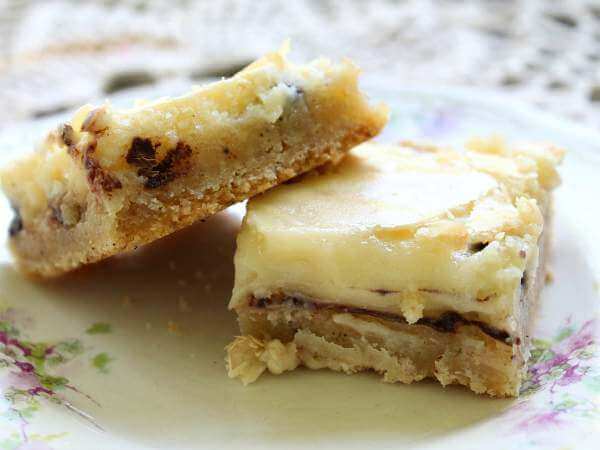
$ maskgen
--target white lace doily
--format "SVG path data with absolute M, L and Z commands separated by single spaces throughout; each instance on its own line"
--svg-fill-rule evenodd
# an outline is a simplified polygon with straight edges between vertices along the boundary
M 283 2 L 271 0 L 207 1 L 105 1 L 101 2 L 0 0 L 0 106 L 0 126 L 70 108 L 84 102 L 97 100 L 129 86 L 176 78 L 197 83 L 206 77 L 226 75 L 263 53 L 277 47 L 287 37 L 292 39 L 295 56 L 301 59 L 324 55 L 334 57 L 349 56 L 362 67 L 367 77 L 391 79 L 403 86 L 412 84 L 476 86 L 502 91 L 555 113 L 596 127 L 600 127 L 600 1 L 501 0 L 491 1 L 339 1 L 299 0 Z

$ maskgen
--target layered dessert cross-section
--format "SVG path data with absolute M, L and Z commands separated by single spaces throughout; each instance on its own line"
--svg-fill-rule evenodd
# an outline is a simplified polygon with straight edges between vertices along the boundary
M 2 188 L 13 206 L 15 217 L 10 227 L 10 244 L 19 267 L 26 272 L 43 276 L 53 276 L 152 241 L 322 164 L 339 159 L 349 149 L 377 134 L 387 121 L 387 111 L 383 105 L 371 106 L 357 86 L 358 69 L 348 60 L 336 64 L 322 58 L 306 65 L 295 65 L 288 61 L 284 50 L 261 58 L 231 78 L 203 86 L 183 96 L 142 103 L 130 109 L 119 110 L 107 104 L 96 108 L 85 106 L 70 120 L 51 133 L 34 153 L 4 169 L 1 174 Z
M 235 263 L 235 284 L 230 306 L 237 314 L 242 334 L 226 348 L 229 375 L 249 384 L 266 370 L 278 374 L 302 365 L 312 369 L 327 368 L 348 373 L 371 370 L 383 375 L 383 381 L 410 383 L 430 376 L 444 385 L 459 384 L 492 396 L 517 396 L 526 369 L 533 311 L 544 280 L 544 256 L 552 189 L 560 182 L 556 169 L 564 152 L 550 145 L 505 145 L 500 139 L 474 140 L 460 151 L 411 142 L 390 146 L 365 143 L 353 150 L 340 165 L 311 173 L 250 200 L 239 237 Z

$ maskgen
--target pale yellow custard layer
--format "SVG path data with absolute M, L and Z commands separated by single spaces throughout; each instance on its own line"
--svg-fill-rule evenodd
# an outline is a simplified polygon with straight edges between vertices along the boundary
M 543 229 L 544 214 L 549 205 L 549 192 L 559 181 L 555 167 L 562 159 L 562 151 L 550 146 L 509 147 L 494 139 L 469 143 L 470 149 L 455 150 L 411 143 L 396 146 L 367 144 L 358 147 L 339 165 L 323 173 L 313 173 L 294 183 L 283 185 L 249 201 L 247 213 L 238 240 L 238 249 L 235 257 L 236 275 L 231 307 L 241 312 L 252 299 L 268 298 L 274 294 L 292 296 L 330 305 L 334 304 L 398 314 L 411 323 L 452 311 L 472 320 L 485 322 L 512 335 L 517 333 L 521 284 L 526 268 L 534 274 L 538 261 L 538 240 Z

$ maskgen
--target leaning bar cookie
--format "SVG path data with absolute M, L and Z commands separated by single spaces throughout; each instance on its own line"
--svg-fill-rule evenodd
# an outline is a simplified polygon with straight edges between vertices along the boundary
M 163 99 L 119 111 L 106 104 L 98 108 L 83 107 L 72 120 L 51 133 L 35 153 L 13 164 L 2 172 L 2 186 L 16 213 L 10 228 L 10 243 L 18 265 L 23 271 L 43 276 L 53 276 L 152 241 L 326 162 L 338 160 L 347 150 L 377 134 L 387 121 L 387 109 L 382 106 L 370 106 L 357 85 L 358 69 L 348 60 L 336 65 L 322 58 L 306 65 L 292 65 L 283 51 L 265 56 L 231 78 L 207 85 L 181 97 Z
M 465 152 L 406 142 L 398 147 L 365 144 L 352 151 L 342 163 L 321 174 L 313 172 L 294 184 L 283 185 L 251 200 L 239 235 L 235 264 L 235 285 L 230 307 L 237 312 L 242 335 L 228 346 L 228 374 L 247 383 L 255 380 L 266 369 L 275 374 L 303 365 L 313 369 L 327 368 L 348 373 L 371 369 L 381 374 L 385 382 L 412 382 L 431 376 L 444 385 L 461 383 L 478 393 L 500 396 L 517 396 L 527 365 L 531 318 L 544 277 L 545 224 L 550 210 L 551 190 L 560 182 L 555 168 L 563 156 L 559 148 L 537 145 L 509 147 L 497 141 L 476 141 Z

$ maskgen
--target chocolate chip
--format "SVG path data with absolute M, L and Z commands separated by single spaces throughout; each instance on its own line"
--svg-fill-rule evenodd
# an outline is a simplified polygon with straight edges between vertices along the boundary
M 23 223 L 19 208 L 15 205 L 11 205 L 14 215 L 12 220 L 9 226 L 8 232 L 10 237 L 16 236 L 19 232 L 23 230 Z
M 156 151 L 155 147 L 150 139 L 146 138 L 135 137 L 132 141 L 126 157 L 127 163 L 140 167 L 152 167 L 157 163 L 156 158 Z
M 150 138 L 135 137 L 132 141 L 126 157 L 127 163 L 139 167 L 138 175 L 146 177 L 144 186 L 149 189 L 157 188 L 166 184 L 185 172 L 184 161 L 191 156 L 192 152 L 191 147 L 181 141 L 177 143 L 176 147 L 168 151 L 164 158 L 159 163 L 156 158 L 156 148 L 161 144 L 153 144 Z M 228 155 L 229 149 L 225 148 L 224 151 Z
M 526 251 L 522 249 L 520 250 L 519 251 L 519 256 L 524 259 L 525 257 L 526 259 Z
M 146 188 L 153 189 L 164 185 L 172 181 L 185 171 L 185 161 L 191 156 L 192 151 L 190 146 L 180 141 L 175 148 L 169 150 L 165 157 L 157 164 L 148 170 L 141 168 L 139 174 L 147 176 L 147 179 L 144 185 Z
M 95 145 L 90 144 L 86 149 L 84 153 L 84 159 L 83 157 L 84 166 L 87 172 L 87 177 L 88 181 L 92 187 L 92 191 L 96 192 L 99 190 L 106 192 L 110 192 L 117 189 L 120 189 L 122 186 L 121 182 L 117 179 L 104 171 L 97 160 L 92 156 L 95 151 Z
M 527 285 L 527 276 L 526 272 L 524 272 L 520 281 L 520 282 L 522 289 L 525 289 Z
M 256 300 L 253 306 L 254 306 L 258 308 L 264 308 L 266 307 L 268 302 L 267 299 L 263 298 L 259 298 L 261 299 L 256 299 Z
M 286 294 L 278 294 L 269 298 L 261 298 L 249 297 L 248 304 L 250 307 L 265 308 L 272 305 L 276 306 L 283 304 L 288 307 L 292 306 L 299 307 L 315 311 L 326 310 L 339 313 L 348 313 L 358 315 L 365 315 L 379 319 L 402 323 L 406 323 L 405 318 L 400 315 L 388 312 L 379 311 L 328 303 L 315 302 L 284 295 Z M 495 339 L 505 342 L 510 337 L 508 333 L 479 321 L 466 319 L 456 312 L 449 311 L 436 318 L 422 318 L 417 321 L 416 324 L 427 326 L 441 332 L 455 332 L 460 325 L 471 325 L 479 328 L 482 332 Z
M 79 151 L 75 143 L 75 135 L 74 131 L 72 127 L 68 122 L 63 124 L 58 127 L 58 132 L 60 139 L 67 148 L 67 153 L 74 157 L 79 156 Z
M 486 248 L 489 243 L 485 242 L 477 242 L 469 245 L 469 249 L 472 253 L 476 253 L 481 251 Z
M 455 332 L 457 324 L 462 323 L 462 318 L 459 314 L 452 312 L 446 312 L 441 315 L 438 319 L 427 319 L 430 324 L 435 328 L 445 332 Z
M 304 94 L 305 92 L 303 88 L 296 85 L 296 84 L 289 82 L 288 83 L 287 81 L 283 83 L 288 87 L 294 90 L 295 96 L 299 96 Z
M 388 295 L 394 293 L 394 291 L 383 289 L 370 289 L 371 292 L 379 294 L 383 296 Z
M 64 223 L 61 210 L 60 211 L 60 207 L 56 206 L 51 206 L 49 207 L 50 211 L 50 221 L 56 223 L 60 225 L 64 225 Z
M 60 137 L 63 142 L 67 147 L 71 147 L 74 143 L 74 131 L 71 125 L 67 123 L 63 123 L 59 128 L 59 133 Z
M 144 184 L 144 187 L 150 189 L 154 189 L 159 187 L 170 182 L 165 177 L 161 175 L 159 175 L 148 178 Z
M 507 332 L 488 325 L 484 323 L 477 321 L 469 321 L 468 323 L 478 326 L 482 332 L 495 339 L 501 341 L 506 342 L 511 337 Z

